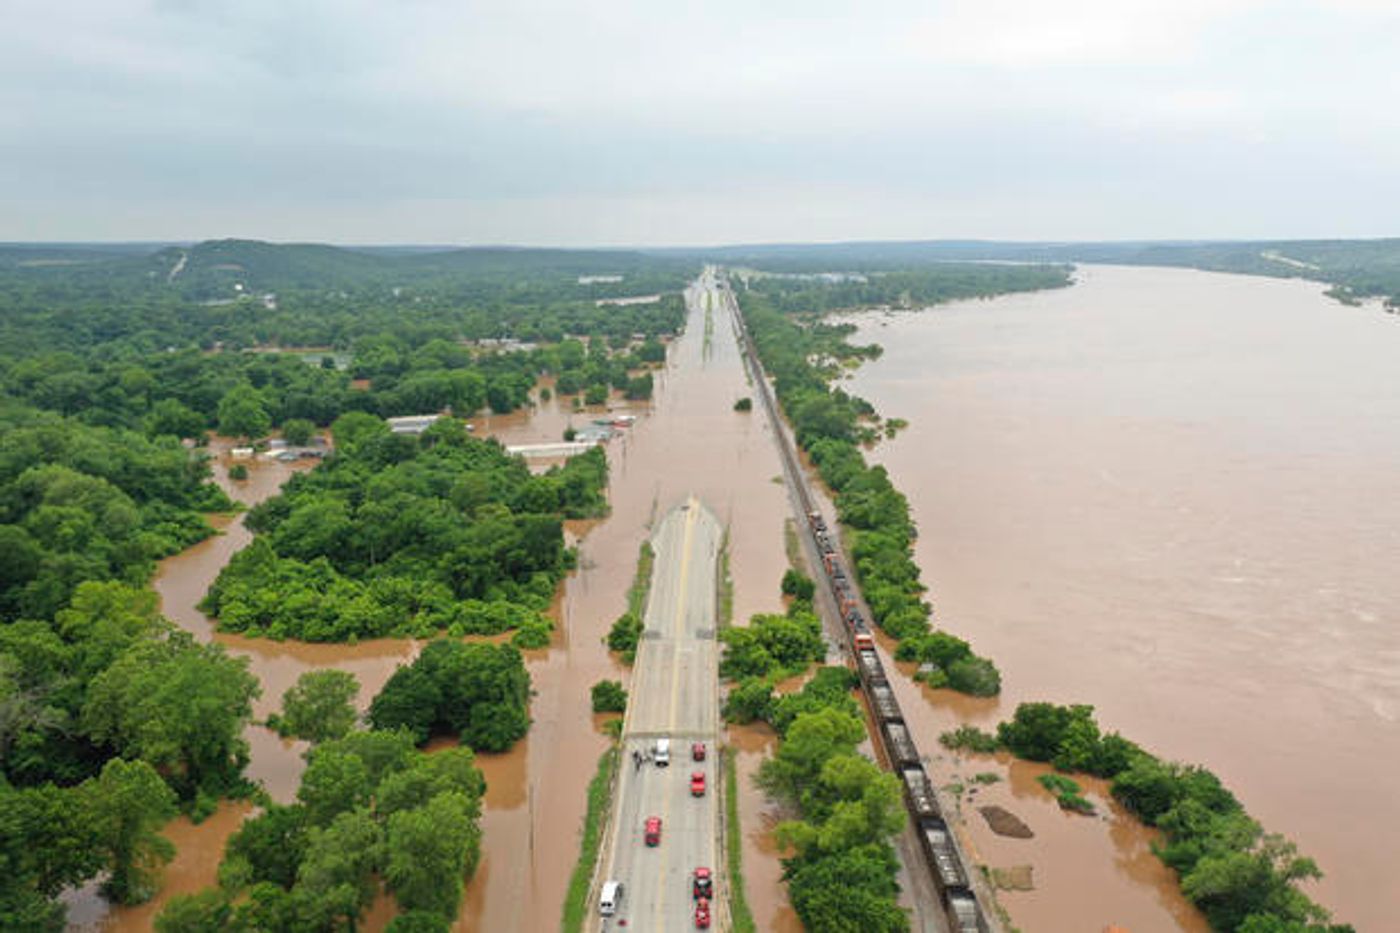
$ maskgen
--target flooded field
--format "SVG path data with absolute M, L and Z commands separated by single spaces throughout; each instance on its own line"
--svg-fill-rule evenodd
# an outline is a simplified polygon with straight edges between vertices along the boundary
M 921 748 L 936 750 L 936 733 L 963 720 L 989 726 L 1029 699 L 1092 703 L 1101 723 L 1168 757 L 1204 764 L 1218 773 L 1266 828 L 1291 836 L 1328 874 L 1311 892 L 1340 919 L 1368 930 L 1390 929 L 1400 904 L 1393 868 L 1400 803 L 1390 775 L 1400 760 L 1400 583 L 1392 557 L 1400 545 L 1400 326 L 1374 308 L 1343 308 L 1313 284 L 1175 270 L 1087 267 L 1072 289 L 951 305 L 918 314 L 860 315 L 858 341 L 880 342 L 886 354 L 858 371 L 849 388 L 912 426 L 874 454 L 910 499 L 921 533 L 916 552 L 941 622 L 999 663 L 1006 693 L 996 701 L 971 701 L 902 681 L 906 714 L 917 717 Z M 939 784 L 990 770 L 1003 778 L 976 796 L 1019 814 L 1037 835 L 1029 841 L 996 837 L 971 806 L 964 805 L 972 846 L 993 865 L 1033 864 L 1036 891 L 1002 893 L 1014 921 L 1026 931 L 1096 930 L 1113 921 L 1136 932 L 1201 927 L 1146 847 L 1148 836 L 1106 804 L 1097 819 L 1063 815 L 1034 780 L 1035 768 L 984 759 L 955 760 L 944 751 L 930 766 Z
M 784 487 L 771 481 L 781 470 L 763 417 L 733 412 L 732 403 L 749 391 L 728 321 L 717 319 L 707 328 L 705 307 L 697 306 L 658 377 L 655 399 L 648 403 L 611 402 L 614 410 L 638 415 L 637 422 L 609 442 L 611 514 L 602 521 L 569 523 L 568 532 L 580 549 L 580 568 L 566 580 L 556 611 L 558 627 L 551 647 L 525 653 L 535 692 L 530 735 L 508 753 L 478 758 L 489 782 L 483 816 L 483 860 L 469 884 L 458 930 L 548 930 L 558 926 L 565 887 L 575 862 L 587 782 L 607 744 L 589 709 L 589 688 L 601 678 L 626 679 L 627 671 L 610 656 L 601 640 L 624 607 L 639 548 L 653 519 L 690 494 L 698 495 L 726 526 L 736 617 L 781 609 L 777 584 L 785 567 L 782 524 L 789 511 Z M 196 607 L 219 570 L 251 537 L 239 518 L 221 518 L 222 534 L 161 563 L 155 583 L 166 616 L 203 638 L 213 638 L 247 658 L 264 687 L 255 712 L 259 718 L 279 707 L 282 693 L 306 670 L 329 666 L 353 672 L 360 680 L 363 709 L 399 664 L 412 659 L 419 645 L 409 640 L 383 640 L 351 646 L 277 642 L 219 634 Z M 197 828 L 178 821 L 166 831 L 181 849 L 158 899 L 137 909 L 110 909 L 91 888 L 68 898 L 75 929 L 147 931 L 165 898 L 212 884 L 225 841 L 249 810 L 231 805 Z M 511 444 L 558 442 L 566 426 L 582 426 L 605 413 L 602 408 L 574 411 L 554 398 L 528 412 L 474 419 L 475 433 Z M 255 726 L 248 729 L 253 758 L 248 771 L 278 800 L 292 800 L 300 777 L 304 745 Z M 761 929 L 792 929 L 775 856 L 762 839 L 746 832 L 744 858 L 755 875 L 747 891 Z M 215 476 L 238 500 L 251 504 L 273 495 L 292 469 L 280 463 L 256 463 L 245 482 L 228 482 L 222 445 Z M 392 901 L 381 897 L 361 928 L 380 931 L 393 916 Z M 745 813 L 758 812 L 763 799 L 747 780 L 740 780 Z

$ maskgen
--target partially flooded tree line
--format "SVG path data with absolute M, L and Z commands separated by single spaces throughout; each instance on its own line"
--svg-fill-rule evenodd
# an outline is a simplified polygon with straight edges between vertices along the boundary
M 919 661 L 924 667 L 919 676 L 933 686 L 943 686 L 981 697 L 999 693 L 1001 676 L 992 662 L 975 654 L 967 642 L 943 631 L 930 631 L 931 610 L 912 550 L 916 532 L 906 497 L 894 486 L 884 468 L 868 466 L 860 445 L 874 443 L 880 435 L 879 415 L 868 402 L 831 386 L 849 366 L 879 355 L 879 346 L 856 347 L 845 341 L 854 327 L 822 323 L 819 314 L 798 320 L 780 311 L 766 293 L 745 292 L 740 308 L 762 365 L 773 377 L 776 396 L 793 429 L 797 444 L 806 452 L 833 496 L 851 561 L 874 620 L 885 633 L 900 641 L 900 659 Z
M 216 887 L 170 899 L 155 922 L 159 933 L 212 933 L 258 929 L 272 933 L 353 928 L 384 885 L 401 908 L 390 929 L 446 931 L 457 918 L 465 887 L 480 859 L 482 798 L 487 785 L 475 761 L 475 751 L 505 751 L 527 732 L 530 678 L 519 652 L 511 646 L 441 640 L 431 641 L 411 664 L 401 665 L 371 703 L 366 728 L 356 728 L 351 703 L 355 678 L 341 672 L 311 671 L 285 694 L 282 721 L 314 739 L 294 804 L 270 803 L 229 838 Z M 419 749 L 434 736 L 455 736 L 461 745 L 427 754 Z
M 1162 831 L 1167 843 L 1153 848 L 1158 857 L 1175 871 L 1182 891 L 1205 915 L 1213 929 L 1246 933 L 1351 933 L 1351 926 L 1328 924 L 1329 913 L 1298 889 L 1298 883 L 1322 878 L 1316 862 L 1299 854 L 1295 845 L 1278 834 L 1266 832 L 1215 774 L 1203 767 L 1165 761 L 1115 733 L 1102 733 L 1089 706 L 1037 702 L 1019 704 L 1012 719 L 999 724 L 994 734 L 966 725 L 939 736 L 944 747 L 983 755 L 1005 750 L 1027 760 L 1052 763 L 1059 772 L 1088 774 L 1111 780 L 1111 794 L 1142 821 Z M 1062 774 L 1048 774 L 1039 779 L 1066 810 L 1093 813 L 1093 805 L 1079 794 L 1078 784 Z

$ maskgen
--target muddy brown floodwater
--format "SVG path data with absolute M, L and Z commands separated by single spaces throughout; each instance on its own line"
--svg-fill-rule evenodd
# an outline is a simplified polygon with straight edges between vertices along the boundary
M 551 647 L 524 653 L 534 686 L 531 733 L 507 754 L 478 756 L 489 783 L 482 817 L 483 859 L 466 892 L 459 930 L 543 930 L 557 928 L 569 875 L 576 861 L 587 784 L 607 743 L 590 711 L 589 688 L 601 678 L 626 679 L 628 671 L 608 653 L 601 639 L 624 608 L 639 549 L 652 520 L 692 493 L 702 498 L 727 527 L 736 619 L 781 608 L 778 586 L 784 568 L 783 523 L 789 512 L 775 447 L 761 414 L 732 412 L 733 401 L 750 393 L 731 329 L 716 308 L 711 337 L 705 338 L 705 307 L 692 307 L 685 333 L 673 343 L 651 403 L 610 402 L 610 410 L 637 414 L 637 422 L 609 442 L 611 514 L 599 522 L 568 522 L 567 534 L 579 547 L 579 569 L 566 580 L 555 613 L 558 624 Z M 168 618 L 202 638 L 212 638 L 249 660 L 264 689 L 255 711 L 259 719 L 279 707 L 282 693 L 306 670 L 331 666 L 352 672 L 360 679 L 362 710 L 399 664 L 412 659 L 419 645 L 409 640 L 380 640 L 352 646 L 277 642 L 220 634 L 196 607 L 220 569 L 251 538 L 240 517 L 215 519 L 223 533 L 161 563 L 154 584 Z M 90 886 L 68 896 L 72 928 L 129 932 L 147 930 L 167 897 L 212 884 L 225 842 L 250 809 L 229 803 L 197 828 L 179 820 L 166 830 L 181 850 L 156 901 L 135 909 L 111 909 Z M 601 406 L 576 412 L 555 397 L 526 412 L 474 419 L 475 433 L 513 443 L 557 442 L 570 424 L 580 427 L 605 413 Z M 749 897 L 761 929 L 794 930 L 775 855 L 765 834 L 745 828 L 744 853 Z M 275 800 L 292 800 L 302 771 L 304 745 L 253 725 L 247 733 L 253 752 L 248 774 L 263 781 Z M 250 505 L 273 495 L 293 471 L 283 464 L 258 462 L 244 483 L 227 480 L 226 444 L 216 444 L 215 479 L 236 498 Z M 388 896 L 379 898 L 362 927 L 380 931 L 394 915 Z M 744 813 L 761 814 L 766 804 L 750 781 L 740 780 Z M 738 743 L 740 772 L 751 772 L 764 753 L 760 746 Z
M 1029 699 L 1092 703 L 1101 722 L 1166 757 L 1204 764 L 1220 775 L 1264 826 L 1294 839 L 1328 876 L 1309 891 L 1341 920 L 1368 930 L 1394 929 L 1400 895 L 1394 876 L 1400 808 L 1392 774 L 1400 763 L 1400 584 L 1393 562 L 1400 544 L 1400 321 L 1371 307 L 1346 308 L 1326 298 L 1317 284 L 1176 270 L 1082 267 L 1072 289 L 950 305 L 922 313 L 860 315 L 858 340 L 880 342 L 886 354 L 858 372 L 850 386 L 886 415 L 910 418 L 912 426 L 874 453 L 909 499 L 921 532 L 916 552 L 941 622 L 999 663 L 1005 692 L 998 701 L 970 701 L 900 680 L 906 711 L 917 710 L 920 747 L 937 752 L 936 733 L 963 720 L 989 726 Z M 1142 932 L 1200 926 L 1144 845 L 1147 837 L 1105 804 L 1098 819 L 1061 814 L 1034 781 L 1035 767 L 943 754 L 931 766 L 940 784 L 988 770 L 1007 778 L 963 805 L 973 846 L 994 865 L 1033 864 L 1037 891 L 1000 895 L 1017 925 L 1028 931 L 1100 929 L 1112 921 Z M 973 809 L 978 802 L 1004 805 L 1031 824 L 1033 840 L 996 838 Z

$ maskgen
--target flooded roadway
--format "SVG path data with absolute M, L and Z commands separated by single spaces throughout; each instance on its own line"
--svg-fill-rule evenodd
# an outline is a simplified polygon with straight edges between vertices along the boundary
M 589 687 L 601 678 L 626 679 L 628 671 L 611 657 L 601 639 L 624 610 L 638 551 L 653 521 L 692 492 L 709 504 L 726 530 L 736 618 L 781 609 L 778 584 L 785 569 L 783 523 L 789 512 L 776 453 L 762 416 L 732 411 L 733 401 L 750 393 L 732 333 L 718 313 L 707 328 L 703 299 L 693 301 L 685 333 L 673 343 L 651 403 L 614 403 L 641 417 L 609 444 L 611 515 L 600 522 L 568 522 L 568 533 L 579 544 L 579 569 L 566 580 L 556 610 L 558 626 L 550 648 L 525 652 L 534 690 L 531 733 L 507 754 L 478 756 L 489 783 L 483 815 L 483 859 L 468 889 L 457 930 L 532 930 L 557 928 L 585 807 L 585 785 L 607 743 L 589 709 Z M 215 633 L 197 606 L 220 569 L 251 537 L 238 519 L 218 519 L 226 532 L 162 562 L 154 583 L 166 615 L 181 626 L 247 656 L 264 689 L 255 714 L 262 717 L 279 707 L 282 693 L 306 670 L 331 666 L 353 672 L 361 682 L 361 708 L 418 646 L 409 640 L 382 640 L 351 646 L 276 642 Z M 231 804 L 197 828 L 177 822 L 167 831 L 182 848 L 156 901 L 135 909 L 111 909 L 91 887 L 69 898 L 71 926 L 88 930 L 144 932 L 166 898 L 211 884 L 225 842 L 244 810 Z M 760 929 L 791 930 L 794 919 L 780 881 L 781 867 L 761 826 L 767 805 L 750 781 L 740 780 L 748 895 Z M 603 410 L 576 411 L 554 397 L 530 411 L 474 420 L 477 432 L 512 444 L 557 441 L 570 423 L 580 427 Z M 283 740 L 264 728 L 250 727 L 250 770 L 278 801 L 293 799 L 303 765 L 304 743 Z M 278 462 L 254 464 L 247 482 L 229 483 L 223 461 L 215 464 L 216 481 L 249 505 L 273 495 L 291 470 Z M 362 928 L 381 930 L 392 917 L 391 902 L 382 897 Z M 746 742 L 740 749 L 740 773 L 751 772 L 765 751 Z
M 719 755 L 713 754 L 719 721 L 716 621 L 718 560 L 723 531 L 713 516 L 698 500 L 693 499 L 667 512 L 652 537 L 656 558 L 622 733 L 622 764 L 614 790 L 611 816 L 600 855 L 601 878 L 621 882 L 623 893 L 613 917 L 602 917 L 591 911 L 585 930 L 610 930 L 631 927 L 656 931 L 693 928 L 692 870 L 703 866 L 716 873 L 714 884 L 719 901 L 726 898 L 729 884 L 721 861 Z M 660 819 L 660 836 L 655 844 L 643 844 L 644 823 L 650 818 Z M 653 750 L 660 739 L 670 742 L 669 760 L 653 759 Z M 708 749 L 703 761 L 692 760 L 692 742 Z M 722 928 L 727 913 L 717 902 L 715 923 Z M 690 784 L 695 773 L 703 781 L 698 798 Z
M 886 354 L 858 371 L 849 388 L 912 426 L 873 453 L 909 498 L 921 532 L 916 551 L 939 618 L 1001 667 L 1005 692 L 999 700 L 972 700 L 900 680 L 905 715 L 918 715 L 921 748 L 958 721 L 992 725 L 1026 699 L 1092 703 L 1100 722 L 1167 757 L 1204 764 L 1220 775 L 1265 827 L 1293 838 L 1328 876 L 1310 892 L 1341 920 L 1367 930 L 1389 929 L 1400 907 L 1393 871 L 1400 801 L 1390 776 L 1400 760 L 1400 584 L 1392 556 L 1400 550 L 1400 335 L 1395 317 L 1333 303 L 1316 284 L 1176 270 L 1086 267 L 1072 289 L 950 305 L 918 314 L 861 315 L 857 342 L 879 342 Z M 1027 931 L 1097 930 L 1114 921 L 1136 932 L 1203 927 L 1146 846 L 1150 837 L 1109 806 L 1102 788 L 1088 784 L 1102 817 L 1063 815 L 1034 780 L 1037 768 L 944 754 L 929 767 L 941 784 L 989 770 L 1003 777 L 964 805 L 973 847 L 993 865 L 1033 864 L 1036 891 L 1000 895 L 1016 924 Z M 1020 841 L 992 835 L 974 807 L 997 802 L 1024 818 L 1037 838 Z

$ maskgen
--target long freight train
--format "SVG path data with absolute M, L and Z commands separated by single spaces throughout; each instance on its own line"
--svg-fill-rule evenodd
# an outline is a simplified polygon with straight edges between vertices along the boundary
M 906 804 L 952 928 L 957 933 L 986 933 L 988 928 L 952 838 L 952 831 L 943 817 L 917 747 L 875 649 L 874 640 L 821 512 L 808 510 L 808 522 L 823 564 L 826 580 L 842 616 L 858 672 L 873 715 L 881 731 L 884 747 L 893 769 L 902 779 Z
M 738 338 L 753 376 L 753 381 L 776 433 L 778 446 L 819 554 L 827 586 L 841 616 L 857 670 L 892 767 L 902 780 L 906 804 L 951 929 L 956 933 L 989 933 L 989 922 L 970 885 L 966 867 L 940 809 L 920 755 L 882 665 L 855 586 L 847 574 L 837 546 L 819 510 L 815 508 L 792 447 L 782 432 L 775 402 L 736 303 L 733 313 Z

